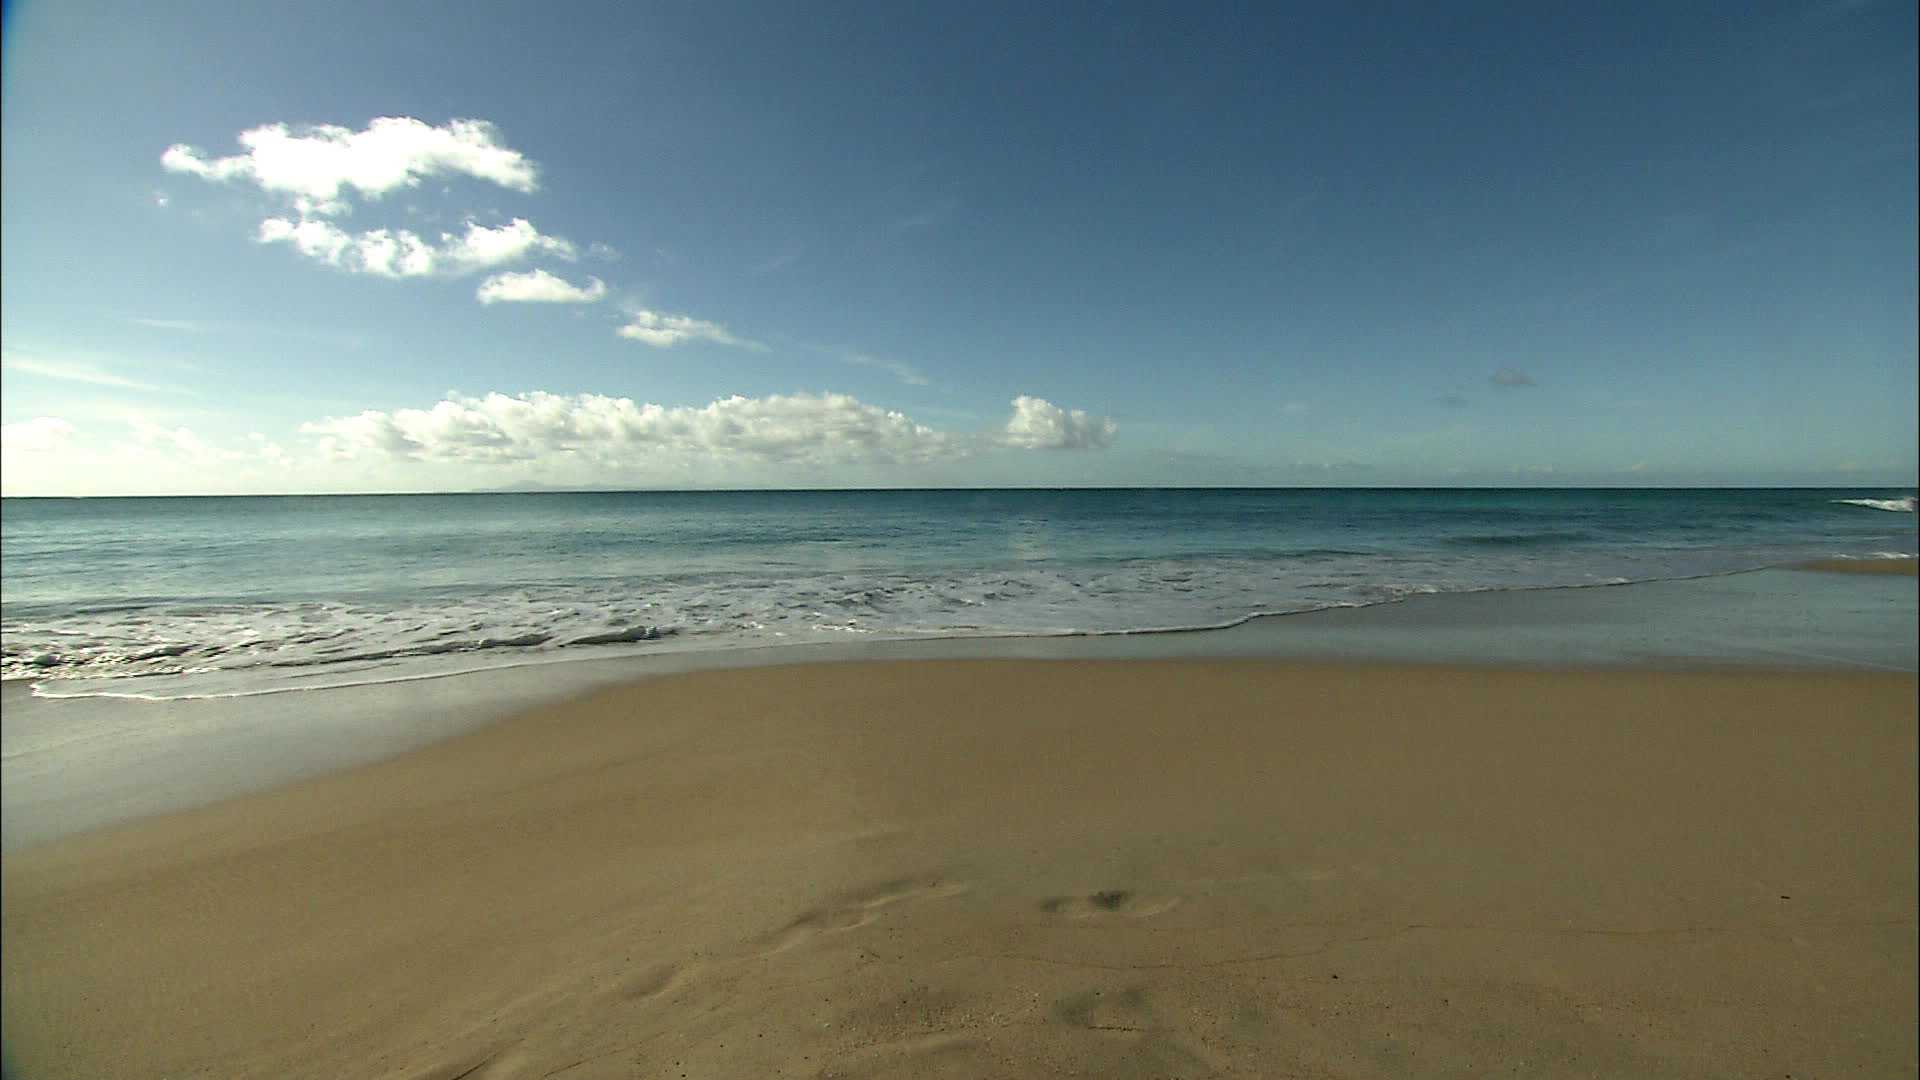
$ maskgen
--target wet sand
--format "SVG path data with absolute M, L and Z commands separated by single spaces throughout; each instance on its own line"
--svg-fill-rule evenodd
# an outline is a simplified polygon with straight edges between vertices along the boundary
M 1908 559 L 1879 559 L 1825 560 L 1802 564 L 1797 569 L 1826 572 L 1905 576 L 1914 577 L 1920 569 L 1920 560 Z
M 1916 1071 L 1916 678 L 1905 674 L 1569 672 L 1188 662 L 947 661 L 804 665 L 670 675 L 550 707 L 392 759 L 254 796 L 12 852 L 4 858 L 4 1039 L 10 1075 L 335 1077 L 1484 1075 L 1911 1075 Z

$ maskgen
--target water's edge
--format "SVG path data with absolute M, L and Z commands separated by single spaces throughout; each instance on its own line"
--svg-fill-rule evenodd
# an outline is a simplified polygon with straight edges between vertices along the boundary
M 1911 578 L 1771 570 L 1614 587 L 1422 595 L 1400 603 L 1249 619 L 1225 629 L 1149 634 L 847 642 L 609 657 L 528 664 L 288 694 L 210 699 L 36 698 L 19 682 L 0 687 L 0 847 L 10 850 L 81 830 L 199 805 L 396 755 L 555 701 L 646 678 L 692 671 L 835 661 L 1009 659 L 1108 660 L 1273 660 L 1308 663 L 1411 664 L 1559 669 L 1760 669 L 1912 674 L 1920 665 L 1915 581 Z
M 1255 610 L 1218 622 L 1197 625 L 1015 633 L 930 632 L 915 634 L 879 632 L 856 641 L 838 640 L 795 642 L 719 638 L 684 639 L 663 645 L 658 635 L 594 643 L 594 647 L 536 652 L 520 649 L 475 649 L 432 656 L 388 657 L 382 667 L 401 667 L 407 670 L 381 674 L 378 668 L 356 669 L 344 665 L 314 670 L 300 683 L 203 690 L 209 673 L 134 675 L 92 679 L 49 679 L 20 676 L 0 680 L 4 685 L 27 684 L 36 699 L 100 698 L 157 702 L 258 697 L 454 678 L 473 674 L 570 665 L 738 654 L 757 656 L 768 654 L 831 655 L 860 645 L 889 646 L 913 643 L 998 642 L 1205 635 L 1258 623 L 1483 594 L 1544 594 L 1706 580 L 1773 571 L 1795 571 L 1793 564 L 1752 567 L 1667 577 L 1568 584 L 1497 586 L 1403 593 L 1375 600 L 1282 610 Z M 735 666 L 718 660 L 711 666 Z

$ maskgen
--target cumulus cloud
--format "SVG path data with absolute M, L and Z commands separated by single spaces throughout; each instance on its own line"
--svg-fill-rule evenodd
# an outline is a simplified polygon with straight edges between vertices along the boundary
M 1000 440 L 1006 446 L 1029 449 L 1094 449 L 1107 447 L 1118 428 L 1112 419 L 1091 416 L 1082 410 L 1065 410 L 1043 399 L 1023 395 L 1012 400 L 1013 414 L 1006 424 Z
M 438 127 L 410 117 L 380 117 L 360 131 L 331 124 L 294 128 L 284 123 L 268 124 L 239 134 L 243 154 L 213 159 L 182 143 L 168 147 L 160 159 L 164 169 L 213 181 L 243 181 L 289 200 L 303 215 L 334 215 L 349 210 L 343 195 L 348 189 L 375 199 L 395 190 L 415 186 L 428 177 L 464 175 L 524 193 L 538 189 L 537 166 L 519 151 L 503 145 L 495 126 L 483 120 L 457 119 Z
M 1503 367 L 1494 373 L 1489 380 L 1493 385 L 1512 388 L 1531 387 L 1536 385 L 1535 380 L 1525 372 L 1509 367 Z
M 466 231 L 457 237 L 442 233 L 441 258 L 459 272 L 485 269 L 518 261 L 535 254 L 551 255 L 571 261 L 577 257 L 576 247 L 567 240 L 542 234 L 525 219 L 515 218 L 503 227 L 487 228 L 468 220 Z
M 278 217 L 262 220 L 255 238 L 262 244 L 285 243 L 303 255 L 347 271 L 392 278 L 424 277 L 434 275 L 455 276 L 482 271 L 545 254 L 571 260 L 578 255 L 571 241 L 543 234 L 526 219 L 516 218 L 504 225 L 490 228 L 469 220 L 461 234 L 441 233 L 437 244 L 409 230 L 376 229 L 352 234 L 323 219 L 304 218 L 297 221 Z
M 292 460 L 283 447 L 260 432 L 250 432 L 247 437 L 256 456 L 270 464 L 284 467 L 291 464 Z
M 703 407 L 670 407 L 593 394 L 567 396 L 538 392 L 510 396 L 496 392 L 477 398 L 454 394 L 426 409 L 375 411 L 302 425 L 302 432 L 322 437 L 322 450 L 337 458 L 373 453 L 396 457 L 496 463 L 525 460 L 552 453 L 578 454 L 605 461 L 633 460 L 656 454 L 794 462 L 931 460 L 955 449 L 953 437 L 912 422 L 906 416 L 838 394 L 723 398 Z
M 244 452 L 223 448 L 209 443 L 185 426 L 169 428 L 141 419 L 133 419 L 131 423 L 139 443 L 143 446 L 196 465 L 213 465 L 238 461 L 250 456 Z
M 670 315 L 641 309 L 631 312 L 630 322 L 616 330 L 619 336 L 639 341 L 654 348 L 669 348 L 688 341 L 706 341 L 718 344 L 764 351 L 766 346 L 756 341 L 737 337 L 720 324 L 681 315 Z
M 76 432 L 71 424 L 61 418 L 42 416 L 25 421 L 0 425 L 0 447 L 7 453 L 44 453 L 60 450 Z
M 530 272 L 512 272 L 496 274 L 483 281 L 476 291 L 476 296 L 481 304 L 508 302 L 549 303 L 593 303 L 603 298 L 607 292 L 606 284 L 598 278 L 590 277 L 587 286 L 577 286 L 544 270 L 537 269 Z
M 937 431 L 902 414 L 835 393 L 722 398 L 704 406 L 665 406 L 594 394 L 566 396 L 537 391 L 513 396 L 494 392 L 478 398 L 455 394 L 425 409 L 375 410 L 303 424 L 302 433 L 318 437 L 322 452 L 333 459 L 380 458 L 501 464 L 564 456 L 602 466 L 698 461 L 785 465 L 870 464 L 920 464 L 960 458 L 993 447 L 1098 447 L 1112 437 L 1113 424 L 1030 397 L 1015 400 L 1015 418 L 1004 431 L 982 435 Z

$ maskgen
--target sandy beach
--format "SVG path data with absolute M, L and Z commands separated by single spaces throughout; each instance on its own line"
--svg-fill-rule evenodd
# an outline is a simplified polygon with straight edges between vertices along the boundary
M 1913 559 L 1876 559 L 1824 560 L 1803 564 L 1800 569 L 1825 572 L 1902 576 L 1913 577 L 1920 571 L 1920 564 Z
M 10 1076 L 472 1077 L 1454 1075 L 1913 1075 L 1916 1067 L 1915 682 L 1913 675 L 1494 671 L 1263 663 L 960 661 L 823 664 L 668 675 L 545 709 L 399 757 L 271 792 L 29 848 L 4 858 L 5 1047 Z

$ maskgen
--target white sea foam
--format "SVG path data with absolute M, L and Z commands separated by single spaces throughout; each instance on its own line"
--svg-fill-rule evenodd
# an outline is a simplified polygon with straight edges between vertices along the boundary
M 547 660 L 856 640 L 1162 632 L 1232 626 L 1261 615 L 1397 602 L 1422 594 L 1611 584 L 1716 574 L 1833 556 L 1912 557 L 1913 534 L 1889 518 L 1836 512 L 1819 496 L 1793 496 L 1815 512 L 1812 525 L 1778 532 L 1770 519 L 1678 514 L 1651 533 L 1615 510 L 1589 512 L 1576 529 L 1541 515 L 1410 524 L 1316 526 L 1296 537 L 1265 519 L 1182 549 L 1182 534 L 1105 523 L 1081 538 L 1067 520 L 1044 558 L 989 531 L 949 550 L 942 528 L 877 530 L 863 547 L 841 547 L 839 535 L 816 535 L 715 555 L 691 542 L 663 554 L 636 546 L 599 558 L 587 546 L 556 563 L 532 545 L 510 562 L 493 557 L 494 539 L 443 565 L 442 535 L 392 575 L 369 574 L 355 547 L 339 545 L 360 577 L 345 579 L 332 567 L 271 582 L 279 595 L 235 590 L 215 599 L 156 595 L 170 580 L 125 597 L 101 586 L 84 602 L 9 594 L 0 631 L 0 677 L 33 680 L 44 695 L 223 696 L 397 680 Z M 1836 500 L 1869 508 L 1913 510 L 1909 499 Z M 209 563 L 194 584 L 219 588 L 224 568 Z M 1123 558 L 1116 552 L 1196 550 L 1206 553 Z M 425 584 L 401 572 L 418 566 Z M 65 555 L 48 541 L 48 561 Z
M 1592 566 L 1545 560 L 1398 555 L 1348 557 L 1333 565 L 1240 557 L 950 570 L 942 573 L 834 572 L 788 577 L 744 574 L 492 589 L 466 595 L 418 596 L 385 605 L 340 602 L 242 605 L 159 604 L 36 616 L 7 624 L 0 667 L 8 678 L 32 678 L 45 696 L 199 697 L 223 696 L 396 680 L 553 658 L 737 648 L 837 640 L 1163 632 L 1232 626 L 1258 616 L 1394 602 L 1421 595 L 1489 589 L 1601 584 L 1745 568 L 1698 555 Z
M 1913 495 L 1901 498 L 1885 499 L 1864 498 L 1832 500 L 1838 504 L 1852 505 L 1887 511 L 1912 513 L 1916 512 L 1916 499 Z

